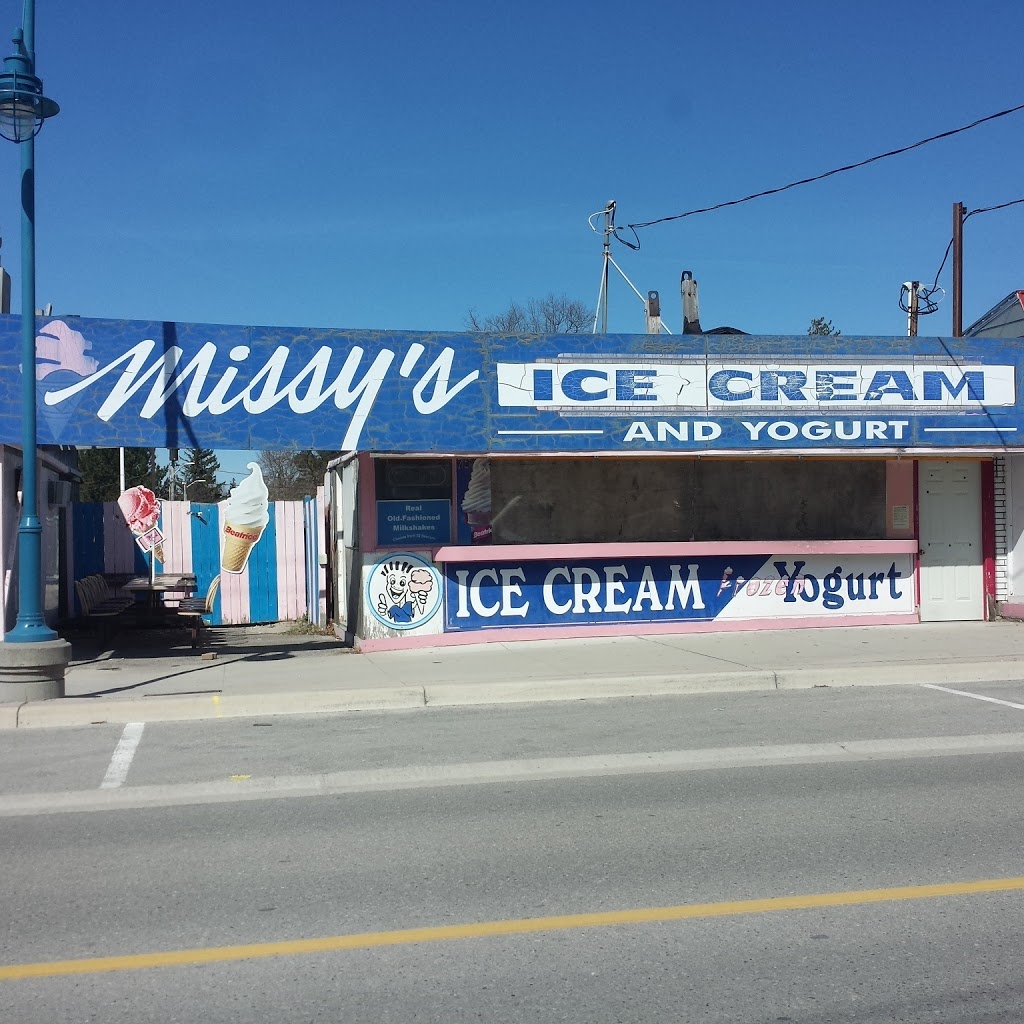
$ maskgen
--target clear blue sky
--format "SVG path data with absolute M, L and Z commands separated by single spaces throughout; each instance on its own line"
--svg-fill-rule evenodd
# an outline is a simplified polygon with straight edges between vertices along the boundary
M 815 2 L 685 4 L 516 0 L 515 4 L 232 0 L 129 5 L 99 0 L 80 6 L 37 0 L 37 68 L 61 110 L 37 141 L 38 303 L 83 316 L 380 329 L 461 330 L 470 306 L 487 315 L 516 300 L 561 291 L 594 304 L 602 249 L 586 218 L 615 197 L 621 223 L 646 220 L 738 197 L 880 153 L 1023 102 L 1024 6 L 1008 1 L 838 4 Z M 950 237 L 953 201 L 975 208 L 1024 197 L 1024 111 L 911 153 L 778 196 L 643 231 L 640 253 L 617 247 L 614 256 L 640 290 L 660 289 L 667 324 L 679 331 L 679 271 L 691 269 L 700 283 L 703 325 L 731 324 L 759 334 L 803 333 L 812 316 L 828 316 L 847 334 L 902 334 L 907 322 L 896 304 L 902 280 L 933 278 Z M 965 229 L 965 325 L 1024 283 L 1024 206 L 972 218 Z M 0 221 L 4 262 L 18 281 L 17 147 L 0 144 Z M 610 329 L 642 332 L 642 305 L 620 280 L 611 289 Z M 950 334 L 949 299 L 920 332 Z M 0 0 L 0 26 L 20 23 L 21 3 Z

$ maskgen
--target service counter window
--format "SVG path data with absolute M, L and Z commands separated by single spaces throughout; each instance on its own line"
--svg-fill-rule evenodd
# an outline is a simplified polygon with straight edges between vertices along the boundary
M 864 540 L 886 538 L 886 460 L 766 458 L 762 459 L 549 458 L 495 458 L 489 460 L 490 527 L 494 544 L 815 540 Z
M 377 543 L 379 547 L 424 547 L 444 545 L 452 542 L 452 514 L 453 480 L 451 459 L 404 459 L 376 458 L 375 465 Z

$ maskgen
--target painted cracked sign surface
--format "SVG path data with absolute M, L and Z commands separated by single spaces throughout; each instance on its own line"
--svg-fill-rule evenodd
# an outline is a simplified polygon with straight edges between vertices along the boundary
M 798 557 L 767 553 L 763 555 L 731 555 L 678 558 L 625 559 L 614 563 L 592 560 L 481 563 L 445 567 L 445 630 L 456 631 L 547 625 L 593 625 L 621 623 L 772 619 L 909 614 L 914 612 L 913 559 L 908 555 L 887 558 L 867 555 Z
M 607 335 L 509 336 L 356 331 L 68 318 L 40 320 L 36 366 L 40 443 L 256 449 L 322 448 L 387 452 L 676 451 L 772 451 L 998 449 L 1019 447 L 1024 432 L 1019 341 L 990 339 Z M 16 444 L 20 437 L 19 317 L 1 316 L 0 323 L 0 440 Z

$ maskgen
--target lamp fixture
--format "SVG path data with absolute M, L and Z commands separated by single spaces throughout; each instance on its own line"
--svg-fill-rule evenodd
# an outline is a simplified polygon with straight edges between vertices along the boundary
M 43 96 L 43 83 L 33 72 L 33 61 L 25 46 L 23 31 L 18 28 L 13 38 L 16 52 L 4 60 L 5 70 L 0 75 L 0 136 L 16 143 L 20 143 L 35 137 L 45 120 L 59 112 L 58 103 Z

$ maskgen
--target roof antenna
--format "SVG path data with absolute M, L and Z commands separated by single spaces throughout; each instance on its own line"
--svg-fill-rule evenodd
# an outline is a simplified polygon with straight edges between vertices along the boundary
M 596 232 L 600 231 L 594 222 L 597 217 L 604 215 L 603 238 L 603 251 L 601 277 L 592 333 L 608 333 L 608 300 L 609 268 L 614 267 L 619 274 L 641 301 L 644 306 L 648 333 L 671 332 L 660 318 L 660 307 L 657 292 L 651 291 L 646 297 L 640 292 L 611 255 L 610 242 L 612 236 L 618 237 L 614 223 L 616 204 L 616 200 L 609 200 L 605 208 L 592 214 L 588 219 L 591 229 Z M 636 248 L 626 242 L 627 247 Z
M 610 240 L 614 232 L 614 221 L 616 202 L 613 198 L 607 204 L 603 211 L 598 211 L 590 216 L 589 221 L 592 230 L 598 230 L 594 225 L 594 219 L 603 213 L 604 217 L 603 238 L 603 251 L 601 277 L 592 333 L 598 333 L 599 324 L 601 334 L 607 333 L 608 325 L 608 297 L 609 267 L 613 262 L 610 251 Z

